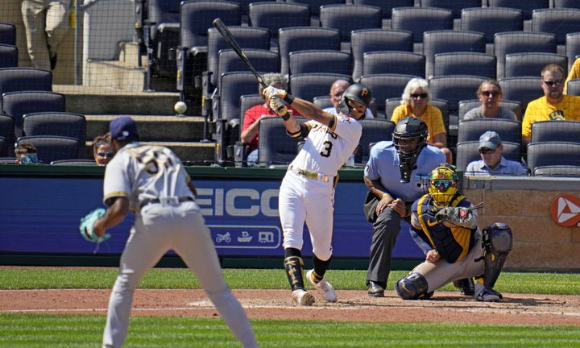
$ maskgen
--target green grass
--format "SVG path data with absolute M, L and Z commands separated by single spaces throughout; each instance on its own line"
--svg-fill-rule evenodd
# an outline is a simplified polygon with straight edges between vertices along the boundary
M 261 347 L 368 347 L 377 346 L 400 347 L 464 347 L 474 346 L 497 347 L 580 347 L 580 327 L 564 326 L 485 325 L 463 324 L 411 323 L 377 323 L 314 321 L 268 320 L 253 319 L 252 323 Z M 105 320 L 104 315 L 73 315 L 2 313 L 0 317 L 0 348 L 9 347 L 43 348 L 62 347 L 99 347 Z M 223 322 L 217 318 L 161 317 L 132 317 L 129 335 L 125 347 L 233 347 L 238 346 Z M 0 289 L 110 289 L 118 271 L 114 268 L 74 269 L 67 268 L 0 268 Z M 578 295 L 580 291 L 580 274 L 503 272 L 495 286 L 499 291 L 517 293 L 560 294 Z M 224 274 L 232 289 L 288 289 L 283 270 L 225 269 Z M 170 289 L 199 288 L 198 280 L 188 271 L 183 269 L 152 269 L 143 280 L 140 288 Z M 330 270 L 328 274 L 329 279 L 337 289 L 364 290 L 365 271 Z M 405 271 L 392 271 L 388 286 L 392 288 L 394 281 L 405 275 Z M 448 285 L 443 290 L 457 291 Z
M 74 268 L 9 268 L 0 270 L 0 289 L 110 289 L 117 275 L 117 268 L 72 269 Z M 580 274 L 503 272 L 497 282 L 496 287 L 498 291 L 516 293 L 559 294 L 566 294 L 575 295 L 580 294 Z M 232 289 L 287 289 L 288 285 L 283 270 L 279 269 L 224 269 L 224 276 Z M 157 268 L 150 271 L 142 281 L 140 288 L 159 289 L 171 289 L 200 288 L 199 282 L 187 269 L 161 269 Z M 358 270 L 330 270 L 327 274 L 327 278 L 337 289 L 346 290 L 361 290 L 365 289 L 366 272 Z M 404 276 L 407 271 L 393 271 L 389 277 L 388 288 L 392 289 L 395 281 Z M 452 285 L 448 285 L 441 290 L 455 291 Z

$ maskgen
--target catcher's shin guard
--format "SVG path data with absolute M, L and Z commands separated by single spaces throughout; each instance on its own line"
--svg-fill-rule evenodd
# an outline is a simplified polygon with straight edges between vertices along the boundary
M 513 241 L 512 231 L 507 224 L 499 222 L 484 227 L 483 231 L 484 263 L 484 284 L 486 287 L 493 288 L 502 270 L 508 255 L 512 249 Z
M 395 289 L 397 293 L 402 299 L 409 300 L 413 300 L 421 298 L 427 298 L 431 297 L 433 293 L 427 293 L 428 285 L 426 280 L 422 274 L 416 273 L 410 273 L 405 277 L 397 281 L 395 285 Z
M 292 248 L 288 248 L 285 252 L 284 266 L 288 280 L 292 290 L 304 289 L 304 284 L 302 272 L 303 272 L 303 260 L 300 251 L 296 249 Z

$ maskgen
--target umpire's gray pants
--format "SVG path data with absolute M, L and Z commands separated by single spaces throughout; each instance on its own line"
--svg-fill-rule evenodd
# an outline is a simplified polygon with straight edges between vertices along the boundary
M 392 252 L 398 235 L 400 231 L 401 215 L 390 208 L 385 208 L 378 216 L 376 220 L 373 224 L 373 229 L 372 240 L 370 250 L 370 256 L 367 274 L 367 286 L 369 281 L 379 282 L 386 284 L 390 272 Z

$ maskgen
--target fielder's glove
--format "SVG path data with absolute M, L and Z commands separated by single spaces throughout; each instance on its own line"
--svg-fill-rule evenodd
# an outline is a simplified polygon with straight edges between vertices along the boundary
M 99 243 L 103 242 L 107 240 L 111 237 L 110 234 L 106 233 L 102 236 L 98 237 L 94 231 L 94 225 L 96 221 L 104 216 L 106 211 L 102 208 L 97 208 L 86 215 L 85 217 L 81 218 L 79 229 L 81 234 L 86 240 L 90 242 Z
M 447 207 L 438 211 L 435 216 L 438 222 L 442 223 L 447 222 L 459 226 L 470 229 L 476 228 L 476 217 L 474 213 L 470 209 L 463 207 Z
M 269 86 L 263 90 L 263 94 L 266 99 L 269 100 L 275 97 L 277 97 L 282 100 L 287 96 L 287 92 L 285 90 L 276 88 L 271 86 Z

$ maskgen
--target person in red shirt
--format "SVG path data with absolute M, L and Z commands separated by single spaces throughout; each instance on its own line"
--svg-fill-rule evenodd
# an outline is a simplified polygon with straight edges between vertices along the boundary
M 279 117 L 270 107 L 268 103 L 265 100 L 264 103 L 256 105 L 247 110 L 244 115 L 242 130 L 240 137 L 241 141 L 247 146 L 247 165 L 252 167 L 258 158 L 259 120 L 264 117 Z M 285 90 L 287 89 L 287 79 L 281 74 L 277 73 L 263 74 L 263 80 L 266 85 Z M 295 116 L 301 116 L 298 112 L 290 106 L 288 106 L 288 110 Z M 259 94 L 262 96 L 263 86 L 259 84 Z

